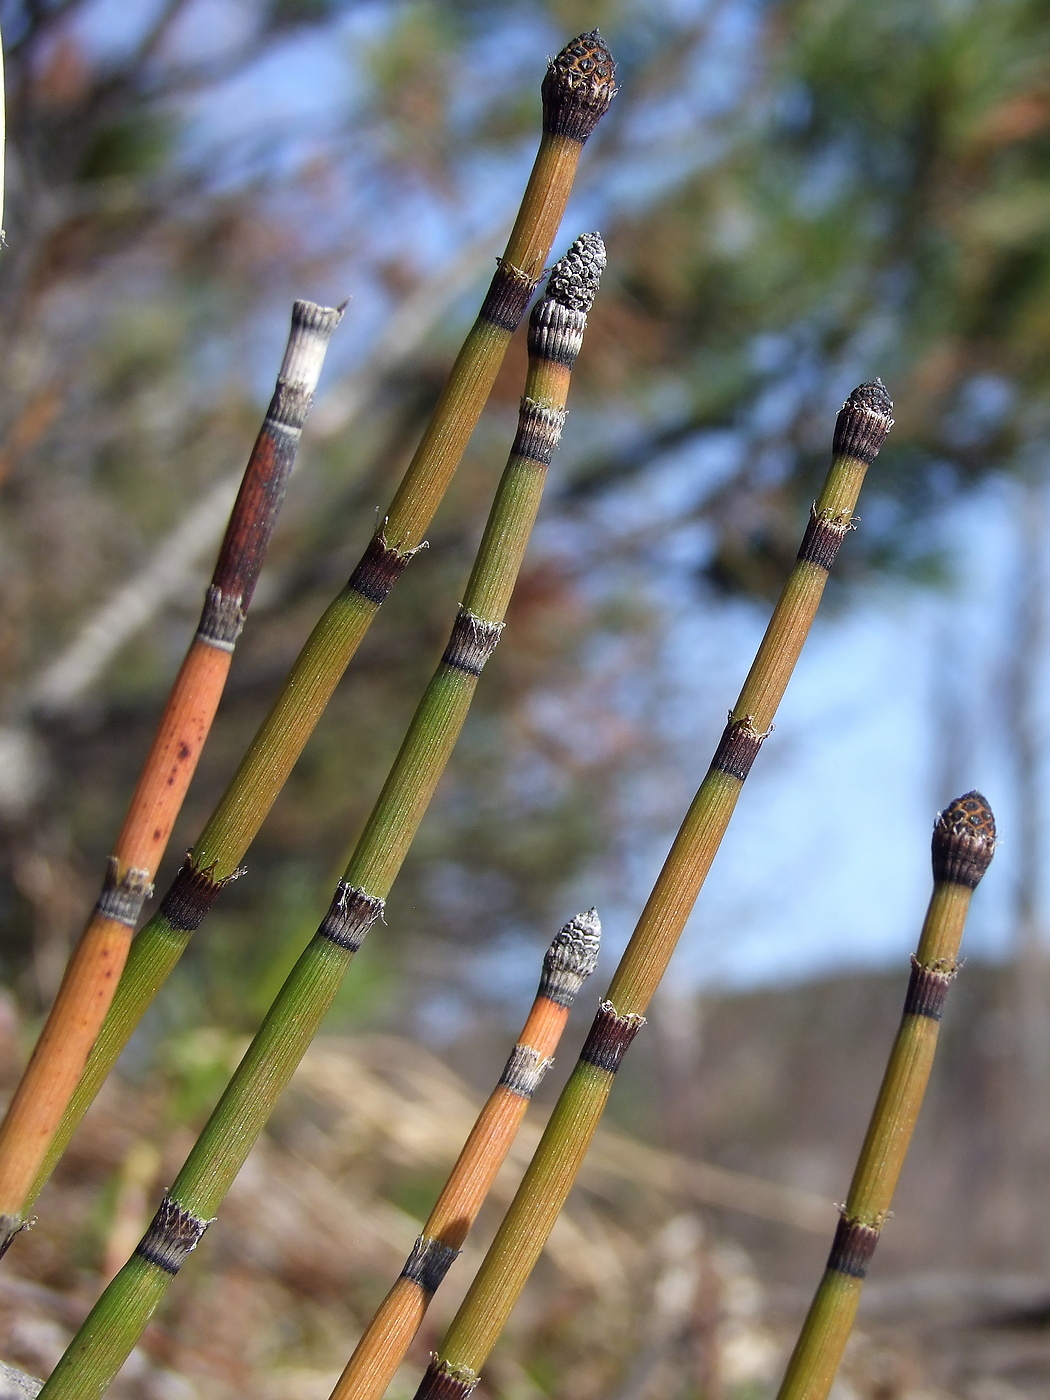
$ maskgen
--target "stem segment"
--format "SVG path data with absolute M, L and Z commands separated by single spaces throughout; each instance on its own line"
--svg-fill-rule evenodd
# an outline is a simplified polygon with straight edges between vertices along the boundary
M 806 531 L 795 566 L 785 586 L 707 774 L 677 836 L 593 1024 L 577 1066 L 562 1093 L 528 1169 L 492 1245 L 417 1392 L 416 1400 L 466 1400 L 480 1380 L 479 1374 L 541 1252 L 574 1181 L 601 1116 L 622 1058 L 644 1021 L 644 1013 L 668 963 L 725 832 L 743 784 L 769 728 L 819 604 L 830 567 L 848 530 L 864 474 L 892 426 L 891 403 L 880 380 L 855 389 L 837 418 L 831 467 Z
M 399 1277 L 366 1328 L 333 1391 L 330 1400 L 381 1400 L 419 1327 L 434 1294 L 457 1255 L 514 1140 L 530 1100 L 551 1061 L 576 994 L 597 963 L 601 926 L 594 908 L 566 923 L 548 950 L 536 999 L 500 1080 L 482 1110 Z
M 75 949 L 40 1038 L 0 1128 L 0 1254 L 8 1246 L 20 1226 L 20 1211 L 77 1085 L 111 1002 L 127 957 L 133 931 L 186 794 L 223 692 L 237 638 L 244 624 L 331 337 L 343 312 L 299 300 L 294 304 L 290 334 L 274 394 L 248 463 L 207 594 L 199 627 L 175 681 L 111 856 L 101 895 Z
M 74 1096 L 35 1179 L 8 1209 L 25 1211 L 32 1204 L 131 1035 L 223 887 L 233 877 L 377 612 L 414 554 L 448 486 L 487 399 L 509 342 L 529 303 L 561 221 L 583 145 L 615 95 L 613 59 L 595 31 L 573 40 L 549 65 L 542 87 L 544 133 L 513 230 L 477 319 L 456 360 L 433 415 L 381 527 L 343 589 L 319 620 L 225 793 L 155 915 L 135 939 L 119 989 Z
M 599 235 L 582 235 L 552 271 L 545 296 L 532 313 L 529 338 L 530 364 L 517 432 L 449 643 L 413 718 L 400 751 L 321 924 L 291 972 L 131 1260 L 110 1283 L 41 1392 L 49 1400 L 82 1400 L 102 1394 L 132 1349 L 174 1274 L 203 1234 L 328 1011 L 350 963 L 384 904 L 460 731 L 485 662 L 494 650 L 543 490 L 547 467 L 560 436 L 569 381 L 606 254 Z
M 933 837 L 934 887 L 917 949 L 901 1020 L 824 1273 L 808 1313 L 778 1395 L 778 1400 L 824 1400 L 832 1387 L 853 1324 L 867 1268 L 881 1234 L 927 1086 L 948 991 L 958 969 L 959 949 L 972 892 L 989 866 L 995 847 L 995 824 L 991 810 L 982 795 L 972 791 L 953 801 L 937 819 Z

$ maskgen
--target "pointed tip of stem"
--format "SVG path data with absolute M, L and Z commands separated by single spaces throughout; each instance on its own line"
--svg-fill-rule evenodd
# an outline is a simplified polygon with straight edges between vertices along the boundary
M 606 266 L 607 258 L 604 242 L 598 231 L 579 235 L 566 252 L 551 268 L 544 297 L 586 315 L 590 310 L 598 290 L 602 273 Z
M 840 410 L 836 421 L 833 448 L 834 456 L 846 455 L 870 464 L 878 454 L 894 422 L 892 415 L 893 403 L 881 377 L 860 385 L 852 391 Z
M 960 884 L 972 889 L 976 887 L 991 863 L 996 845 L 996 824 L 991 808 L 982 794 L 973 790 L 954 800 L 939 815 L 934 827 L 932 849 L 934 880 Z
M 545 131 L 554 135 L 563 135 L 582 142 L 586 140 L 608 108 L 617 91 L 615 83 L 615 60 L 596 29 L 573 38 L 549 63 L 541 90 Z
M 539 993 L 563 1005 L 570 1005 L 584 982 L 595 969 L 600 949 L 601 924 L 596 908 L 578 914 L 564 925 L 555 937 L 545 955 Z

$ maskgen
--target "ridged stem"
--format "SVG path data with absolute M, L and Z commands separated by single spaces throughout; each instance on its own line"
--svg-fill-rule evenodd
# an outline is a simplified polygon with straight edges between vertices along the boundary
M 833 1384 L 854 1320 L 867 1268 L 889 1214 L 892 1200 L 928 1083 L 947 994 L 957 971 L 960 944 L 972 893 L 991 861 L 995 844 L 995 823 L 990 809 L 981 794 L 971 791 L 948 806 L 936 821 L 933 844 L 935 884 L 915 956 L 903 1013 L 828 1260 L 778 1394 L 778 1400 L 825 1400 Z
M 481 1111 L 401 1273 L 363 1333 L 333 1392 L 330 1400 L 381 1400 L 421 1323 L 432 1298 L 453 1263 L 511 1147 L 532 1095 L 551 1061 L 577 990 L 596 964 L 601 926 L 593 909 L 569 922 L 561 931 L 545 956 L 544 972 L 535 1001 L 500 1080 Z
M 585 287 L 592 299 L 605 255 L 598 235 L 582 235 L 552 271 L 547 292 L 530 319 L 530 363 L 517 432 L 449 643 L 413 718 L 396 760 L 316 934 L 296 963 L 169 1191 L 135 1256 L 111 1281 L 40 1394 L 51 1400 L 80 1400 L 102 1394 L 132 1349 L 174 1274 L 206 1229 L 330 1007 L 353 956 L 377 919 L 462 727 L 483 666 L 494 649 L 539 503 L 550 458 L 560 436 L 571 369 L 582 342 L 586 314 L 569 304 L 561 287 L 568 268 L 571 288 Z
M 0 1127 L 0 1254 L 20 1225 L 21 1211 L 79 1081 L 117 987 L 143 903 L 152 892 L 152 880 L 163 855 L 213 721 L 268 546 L 330 340 L 343 311 L 300 301 L 294 305 L 290 334 L 274 394 L 245 471 L 210 584 L 198 629 L 176 678 L 111 855 L 101 895 L 78 942 L 32 1056 Z
M 19 1203 L 21 1215 L 31 1206 L 140 1020 L 224 886 L 233 877 L 381 605 L 418 548 L 453 475 L 490 392 L 511 337 L 528 306 L 564 212 L 583 144 L 615 95 L 613 59 L 595 33 L 574 39 L 550 64 L 542 88 L 544 123 L 538 154 L 505 253 L 389 511 L 346 586 L 319 620 L 234 776 L 159 909 L 132 944 L 124 975 L 78 1086 L 38 1173 Z
M 477 1385 L 480 1372 L 540 1254 L 572 1186 L 598 1124 L 622 1057 L 644 1021 L 644 1014 L 669 961 L 732 815 L 739 792 L 768 730 L 818 606 L 831 564 L 848 529 L 865 471 L 892 425 L 890 401 L 880 381 L 856 389 L 838 416 L 830 470 L 792 570 L 706 776 L 678 834 L 594 1022 L 581 1054 L 497 1235 L 416 1394 L 416 1400 L 465 1400 Z

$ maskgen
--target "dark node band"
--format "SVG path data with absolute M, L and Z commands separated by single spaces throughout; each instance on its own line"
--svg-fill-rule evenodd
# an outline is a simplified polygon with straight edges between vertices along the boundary
M 415 1394 L 414 1400 L 466 1400 L 476 1388 L 480 1380 L 480 1375 L 463 1367 L 450 1368 L 435 1357 L 428 1367 Z
M 839 1272 L 863 1280 L 879 1239 L 879 1230 L 858 1221 L 842 1217 L 839 1222 L 826 1266 L 828 1270 Z
M 149 878 L 149 871 L 130 867 L 121 879 L 117 879 L 119 864 L 115 857 L 109 857 L 107 864 L 107 872 L 102 891 L 94 909 L 99 916 L 132 928 L 136 925 L 145 900 L 152 896 L 154 887 Z
M 586 322 L 586 313 L 571 309 L 546 296 L 536 304 L 529 321 L 528 350 L 531 357 L 572 369 L 582 347 Z
M 600 949 L 601 925 L 595 908 L 575 916 L 558 933 L 545 954 L 542 972 L 537 994 L 565 1007 L 571 1005 L 587 977 L 595 970 Z
M 348 580 L 348 588 L 377 605 L 381 605 L 405 569 L 414 551 L 402 552 L 387 546 L 381 533 L 373 537 L 359 563 Z
M 345 882 L 340 882 L 327 912 L 317 930 L 317 935 L 348 951 L 357 952 L 372 925 L 381 917 L 384 907 L 383 900 Z
M 178 1272 L 189 1253 L 194 1250 L 211 1222 L 199 1218 L 180 1206 L 166 1192 L 164 1199 L 143 1238 L 136 1248 L 135 1253 L 173 1276 Z
M 415 1282 L 428 1293 L 434 1293 L 442 1282 L 449 1268 L 460 1253 L 437 1239 L 420 1234 L 400 1275 Z
M 204 606 L 196 635 L 197 640 L 221 650 L 233 652 L 246 620 L 240 595 L 229 595 L 213 583 L 208 587 Z
M 580 1059 L 610 1073 L 616 1073 L 626 1051 L 641 1027 L 645 1022 L 645 1018 L 637 1015 L 619 1016 L 610 1002 L 601 1003 L 580 1055 Z
M 160 913 L 173 929 L 188 932 L 196 931 L 224 886 L 243 872 L 237 871 L 224 879 L 216 880 L 210 870 L 201 869 L 192 864 L 192 857 L 178 871 L 161 905 Z
M 517 432 L 511 448 L 512 454 L 545 466 L 549 466 L 559 441 L 566 417 L 565 411 L 544 406 L 526 396 L 521 399 Z
M 485 620 L 466 610 L 461 608 L 454 624 L 450 638 L 442 658 L 442 663 L 475 676 L 479 676 L 498 643 L 504 624 Z
M 812 563 L 828 571 L 832 568 L 843 540 L 851 527 L 849 523 L 839 524 L 818 513 L 815 506 L 811 508 L 810 518 L 797 557 L 799 561 Z
M 511 332 L 517 329 L 531 300 L 538 281 L 500 258 L 479 313 L 480 318 Z
M 725 773 L 741 781 L 745 781 L 766 736 L 757 733 L 749 717 L 735 721 L 731 719 L 722 735 L 711 763 L 711 769 Z
M 615 61 L 596 30 L 576 37 L 551 60 L 541 88 L 544 131 L 556 135 L 562 135 L 581 142 L 586 140 L 608 108 L 617 90 L 615 84 Z
M 521 1098 L 531 1098 L 551 1063 L 551 1059 L 542 1057 L 538 1051 L 527 1045 L 517 1044 L 511 1053 L 499 1081 L 499 1085 Z
M 941 1021 L 950 986 L 956 975 L 956 970 L 946 971 L 923 966 L 913 955 L 911 975 L 904 1005 L 904 1014 L 924 1016 L 936 1021 Z
M 996 847 L 996 829 L 994 816 L 986 799 L 978 791 L 971 791 L 952 802 L 938 817 L 934 827 L 932 843 L 933 880 L 959 884 L 972 890 L 977 886 L 990 865 Z
M 837 417 L 833 442 L 833 454 L 848 456 L 870 465 L 878 454 L 894 422 L 891 416 L 893 404 L 881 380 L 877 379 L 857 387 L 843 405 Z
M 275 427 L 289 434 L 299 434 L 302 430 L 312 405 L 313 397 L 312 391 L 299 384 L 279 380 L 267 410 L 265 421 L 266 425 Z

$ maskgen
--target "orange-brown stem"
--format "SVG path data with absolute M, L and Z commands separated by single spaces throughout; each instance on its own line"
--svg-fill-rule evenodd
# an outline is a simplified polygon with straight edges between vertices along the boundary
M 459 1251 L 511 1147 L 529 1104 L 534 1084 L 546 1069 L 561 1038 L 576 991 L 596 963 L 600 926 L 594 909 L 578 916 L 563 928 L 546 954 L 541 985 L 502 1078 L 483 1107 L 428 1218 L 405 1269 L 376 1311 L 335 1387 L 330 1400 L 381 1400 L 423 1319 L 434 1292 Z
M 133 930 L 172 832 L 222 696 L 236 642 L 250 603 L 330 338 L 342 312 L 298 301 L 275 392 L 251 454 L 207 593 L 200 624 L 173 685 L 110 858 L 102 894 L 73 953 L 51 1011 L 0 1129 L 0 1254 L 18 1229 L 20 1211 L 76 1087 L 109 1009 L 129 952 Z

